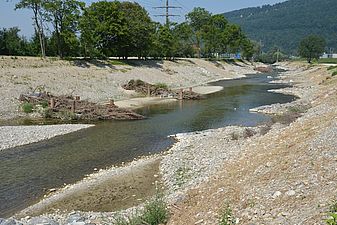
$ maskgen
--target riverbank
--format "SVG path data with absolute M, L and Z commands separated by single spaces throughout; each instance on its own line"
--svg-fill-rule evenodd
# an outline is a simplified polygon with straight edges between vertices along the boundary
M 282 64 L 291 70 L 282 75 L 280 83 L 293 83 L 295 87 L 282 90 L 288 93 L 297 93 L 301 98 L 285 107 L 281 105 L 272 105 L 270 113 L 282 115 L 286 112 L 295 112 L 303 115 L 295 122 L 290 121 L 290 125 L 277 123 L 271 126 L 263 126 L 254 128 L 236 127 L 229 127 L 188 134 L 181 134 L 176 136 L 178 142 L 167 152 L 163 154 L 160 169 L 165 184 L 172 214 L 170 224 L 215 224 L 222 206 L 226 200 L 234 210 L 235 216 L 244 224 L 253 223 L 279 224 L 288 223 L 292 224 L 300 221 L 318 222 L 323 216 L 328 204 L 329 198 L 333 199 L 336 191 L 336 180 L 334 168 L 336 168 L 335 155 L 336 126 L 333 122 L 336 118 L 336 78 L 325 79 L 328 75 L 325 67 L 317 68 L 309 68 L 299 64 Z M 51 214 L 42 218 L 54 221 L 64 222 L 76 214 L 74 222 L 79 221 L 98 224 L 107 223 L 113 223 L 115 214 L 111 213 L 77 213 Z M 28 224 L 35 219 L 27 217 L 21 220 Z M 302 107 L 303 103 L 310 103 L 310 109 Z M 321 208 L 317 209 L 316 201 L 320 203 Z
M 57 136 L 63 135 L 77 131 L 83 129 L 89 128 L 94 125 L 76 124 L 66 124 L 64 125 L 57 125 L 35 126 L 0 126 L 0 141 L 1 139 L 0 147 L 0 151 L 10 148 L 12 148 L 41 141 L 50 139 Z
M 214 61 L 208 61 L 200 59 L 184 59 L 173 61 L 150 60 L 146 61 L 141 60 L 117 61 L 110 60 L 94 61 L 75 60 L 73 61 L 59 60 L 55 58 L 50 58 L 44 59 L 33 57 L 0 57 L 0 70 L 0 119 L 9 119 L 26 116 L 20 110 L 20 103 L 18 99 L 20 95 L 35 91 L 44 91 L 59 95 L 67 95 L 80 96 L 82 100 L 86 100 L 96 103 L 103 103 L 113 99 L 117 102 L 121 100 L 126 100 L 139 97 L 135 92 L 125 90 L 121 87 L 132 79 L 136 80 L 138 79 L 153 84 L 161 83 L 166 85 L 172 89 L 204 86 L 209 82 L 217 80 L 238 78 L 244 76 L 243 74 L 254 73 L 254 65 L 243 62 L 230 63 Z

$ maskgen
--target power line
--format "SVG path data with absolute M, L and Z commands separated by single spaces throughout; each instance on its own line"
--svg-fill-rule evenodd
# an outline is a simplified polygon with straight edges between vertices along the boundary
M 170 14 L 169 10 L 172 9 L 180 8 L 182 7 L 174 6 L 169 4 L 169 0 L 166 0 L 166 5 L 164 6 L 153 7 L 153 8 L 158 9 L 165 9 L 166 11 L 166 13 L 164 14 L 155 15 L 153 16 L 160 17 L 166 17 L 166 24 L 168 27 L 169 23 L 169 18 L 172 17 L 178 17 L 181 15 Z

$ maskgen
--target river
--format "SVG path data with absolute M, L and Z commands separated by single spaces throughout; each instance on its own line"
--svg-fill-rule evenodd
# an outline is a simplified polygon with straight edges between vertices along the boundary
M 208 95 L 206 99 L 195 101 L 186 101 L 146 107 L 137 111 L 148 118 L 140 121 L 120 121 L 98 122 L 94 127 L 74 133 L 54 138 L 50 140 L 6 150 L 0 152 L 0 217 L 8 217 L 41 199 L 48 189 L 60 187 L 65 183 L 70 184 L 83 179 L 85 175 L 93 173 L 95 168 L 99 169 L 109 167 L 126 161 L 130 161 L 137 157 L 162 151 L 170 147 L 174 141 L 167 136 L 178 133 L 196 131 L 233 125 L 253 126 L 270 121 L 270 117 L 262 114 L 250 113 L 250 108 L 277 103 L 286 103 L 294 100 L 293 96 L 268 92 L 269 89 L 279 89 L 285 85 L 269 84 L 270 76 L 276 77 L 277 73 L 269 74 L 250 75 L 246 78 L 216 82 L 211 84 L 225 87 L 222 91 Z

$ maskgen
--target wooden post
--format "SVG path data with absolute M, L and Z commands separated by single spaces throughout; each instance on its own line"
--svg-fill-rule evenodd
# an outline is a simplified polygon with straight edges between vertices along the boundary
M 75 102 L 77 101 L 74 100 L 70 103 L 72 103 L 71 108 L 71 112 L 74 113 L 75 113 Z
M 183 100 L 183 89 L 180 89 L 179 94 L 178 100 Z
M 191 86 L 189 89 L 190 94 L 192 94 L 193 90 Z
M 147 88 L 147 96 L 150 97 L 151 95 L 150 85 L 148 83 Z
M 55 100 L 56 99 L 52 98 L 50 100 L 50 107 L 52 110 L 55 106 Z

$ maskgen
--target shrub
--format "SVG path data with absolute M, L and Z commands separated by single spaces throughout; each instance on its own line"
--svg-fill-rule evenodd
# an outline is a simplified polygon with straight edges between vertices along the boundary
M 156 86 L 154 87 L 163 89 L 167 90 L 168 88 L 167 84 L 163 83 L 158 83 L 154 85 Z
M 226 204 L 223 208 L 220 214 L 219 223 L 219 225 L 232 225 L 236 224 L 236 219 L 233 217 L 231 208 L 230 208 L 228 204 Z
M 33 104 L 29 103 L 25 102 L 27 103 L 23 103 L 22 106 L 22 108 L 23 112 L 28 113 L 32 113 L 33 111 Z
M 337 75 L 337 71 L 334 71 L 332 74 L 332 76 L 336 76 Z

